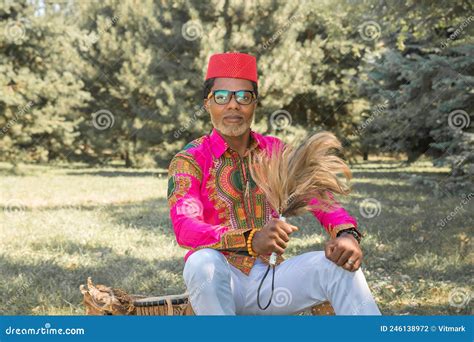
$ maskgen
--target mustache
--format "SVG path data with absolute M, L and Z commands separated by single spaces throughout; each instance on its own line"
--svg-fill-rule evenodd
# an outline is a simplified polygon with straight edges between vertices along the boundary
M 226 118 L 236 118 L 236 117 L 244 119 L 244 115 L 243 115 L 239 113 L 229 113 L 231 114 L 226 114 L 222 117 L 225 119 Z

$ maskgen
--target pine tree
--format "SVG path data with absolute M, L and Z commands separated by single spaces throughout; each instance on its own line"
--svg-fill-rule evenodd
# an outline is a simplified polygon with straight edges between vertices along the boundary
M 75 148 L 75 140 L 78 134 L 77 127 L 80 121 L 79 109 L 85 105 L 90 98 L 78 74 L 78 66 L 80 61 L 73 52 L 70 43 L 63 31 L 65 26 L 61 14 L 52 9 L 39 11 L 27 1 L 6 2 L 0 5 L 0 73 L 0 83 L 2 87 L 0 94 L 0 159 L 10 161 L 15 164 L 21 161 L 46 161 L 58 158 L 66 158 Z
M 463 0 L 448 4 L 425 3 L 409 7 L 401 6 L 395 10 L 389 9 L 384 13 L 390 34 L 386 39 L 387 46 L 380 51 L 380 58 L 375 58 L 368 66 L 368 78 L 363 87 L 364 93 L 374 104 L 384 105 L 384 109 L 376 115 L 369 115 L 370 122 L 361 139 L 375 151 L 403 153 L 407 154 L 407 162 L 411 163 L 423 155 L 433 158 L 436 165 L 451 165 L 454 177 L 452 183 L 458 183 L 461 188 L 474 179 L 473 119 L 472 110 L 474 102 L 472 91 L 474 64 L 473 60 L 474 48 L 471 34 L 474 18 L 464 16 L 471 6 Z M 397 21 L 400 26 L 400 30 L 395 30 L 390 25 L 397 25 Z M 402 16 L 405 10 L 410 12 L 407 19 Z
M 153 155 L 159 161 L 168 160 L 179 147 L 180 142 L 191 138 L 192 132 L 200 129 L 199 121 L 181 132 L 180 126 L 196 112 L 195 106 L 199 103 L 202 84 L 201 72 L 194 69 L 195 65 L 194 60 L 199 52 L 199 44 L 185 40 L 182 34 L 182 27 L 188 19 L 185 10 L 186 4 L 141 2 L 135 7 L 132 3 L 107 1 L 102 3 L 93 3 L 82 4 L 79 9 L 82 17 L 78 24 L 85 38 L 85 42 L 77 41 L 76 48 L 81 56 L 89 63 L 87 72 L 83 75 L 87 88 L 95 98 L 85 115 L 90 126 L 82 125 L 84 145 L 89 147 L 89 154 L 101 158 L 109 156 L 114 157 L 119 154 L 127 166 L 140 165 L 146 155 Z

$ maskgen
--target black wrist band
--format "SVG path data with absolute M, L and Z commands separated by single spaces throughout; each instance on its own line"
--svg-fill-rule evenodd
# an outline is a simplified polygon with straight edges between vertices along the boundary
M 342 230 L 337 233 L 336 237 L 340 237 L 343 233 L 346 233 L 351 235 L 358 241 L 359 245 L 361 240 L 361 234 L 355 229 L 357 228 L 350 228 Z

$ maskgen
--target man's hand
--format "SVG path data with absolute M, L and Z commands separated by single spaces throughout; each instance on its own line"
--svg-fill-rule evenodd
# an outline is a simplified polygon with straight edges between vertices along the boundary
M 362 262 L 363 254 L 358 242 L 352 235 L 343 233 L 338 238 L 332 239 L 326 244 L 325 249 L 325 254 L 328 259 L 347 270 L 352 272 L 357 271 L 360 267 Z
M 298 229 L 297 227 L 280 220 L 274 218 L 268 222 L 262 229 L 256 232 L 253 238 L 252 243 L 252 247 L 253 251 L 260 255 L 271 254 L 273 251 L 280 255 L 283 254 L 287 246 L 289 239 L 289 235 Z

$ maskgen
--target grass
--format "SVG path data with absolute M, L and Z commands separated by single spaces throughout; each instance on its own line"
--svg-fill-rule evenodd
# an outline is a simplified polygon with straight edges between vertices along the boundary
M 7 164 L 0 164 L 0 315 L 75 315 L 84 313 L 79 288 L 90 275 L 95 282 L 121 288 L 130 293 L 156 295 L 181 293 L 185 291 L 182 275 L 184 250 L 176 244 L 169 219 L 166 198 L 166 176 L 163 169 L 132 170 L 111 167 L 96 169 L 75 165 L 50 167 L 46 166 L 23 166 L 21 175 L 10 174 Z M 363 248 L 365 255 L 364 272 L 383 314 L 390 315 L 412 314 L 437 315 L 472 314 L 472 305 L 469 301 L 472 292 L 473 268 L 472 236 L 474 225 L 474 200 L 463 201 L 462 194 L 439 198 L 438 184 L 445 178 L 448 170 L 433 168 L 429 162 L 419 162 L 409 167 L 401 167 L 397 161 L 385 160 L 353 164 L 354 190 L 349 198 L 342 200 L 344 207 L 357 218 L 365 234 Z M 318 222 L 307 215 L 290 220 L 301 229 L 293 238 L 286 253 L 287 257 L 313 250 L 322 250 L 327 237 Z M 368 197 L 376 200 L 363 216 L 360 210 Z M 430 178 L 432 182 L 414 185 L 414 175 Z M 440 222 L 447 222 L 443 228 Z

